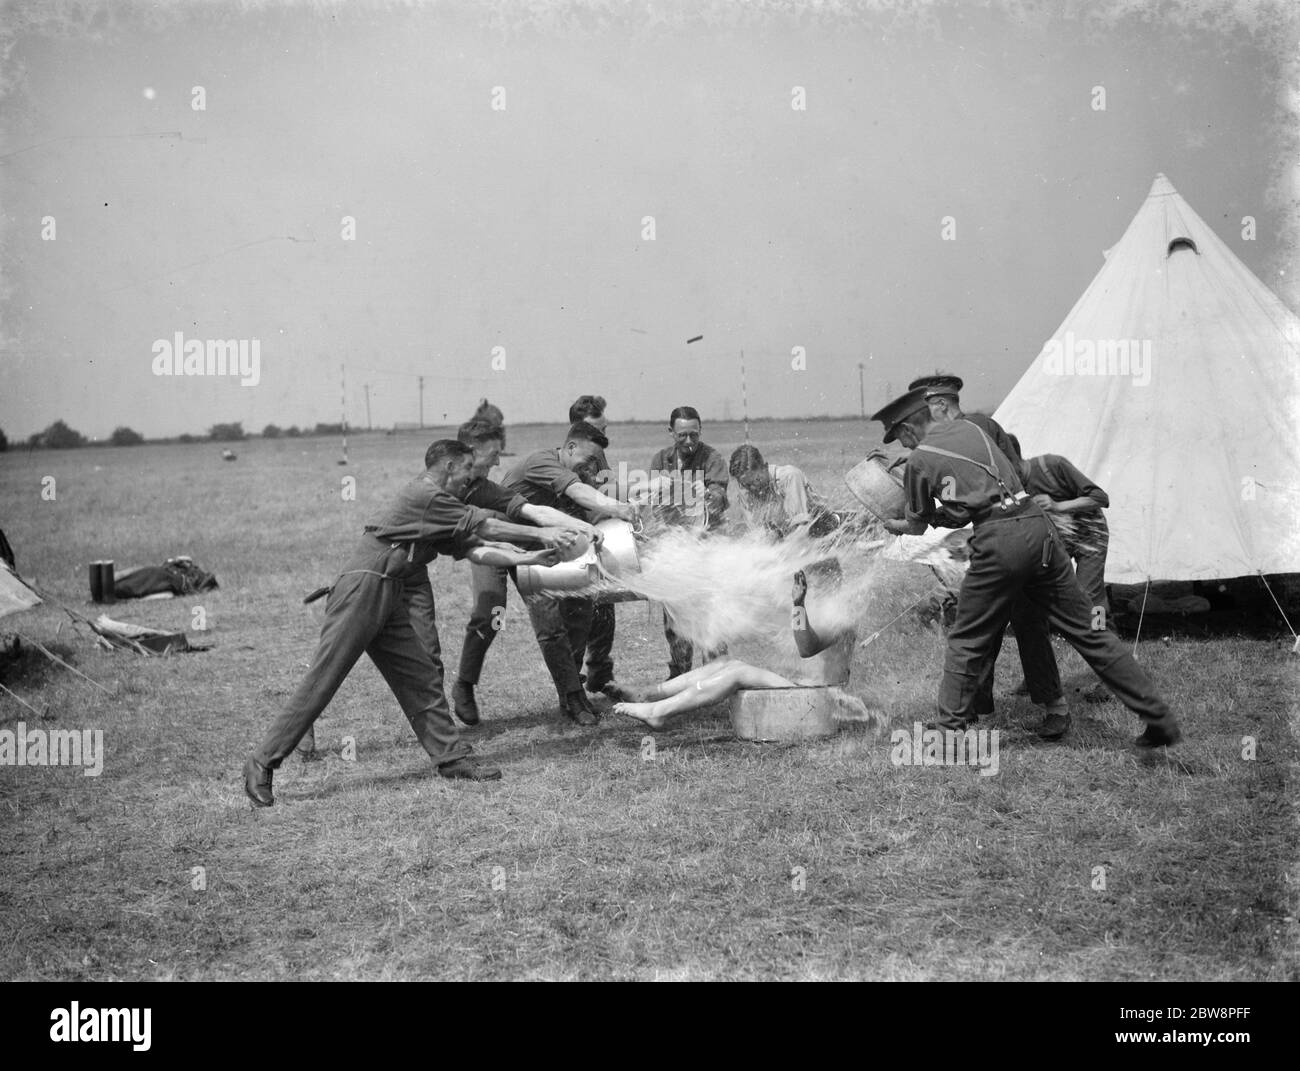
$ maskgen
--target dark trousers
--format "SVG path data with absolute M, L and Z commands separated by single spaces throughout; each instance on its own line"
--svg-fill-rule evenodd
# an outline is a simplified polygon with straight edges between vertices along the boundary
M 1021 597 L 1070 643 L 1121 702 L 1150 725 L 1173 725 L 1173 717 L 1151 680 L 1112 631 L 1094 628 L 1090 603 L 1078 585 L 1071 562 L 1054 527 L 1038 507 L 1031 504 L 1006 517 L 992 518 L 977 525 L 970 541 L 971 563 L 960 590 L 956 619 L 950 631 L 939 698 L 940 724 L 950 729 L 964 725 L 974 711 L 982 673 L 1000 633 Z
M 1018 652 L 1026 685 L 1032 701 L 1041 706 L 1063 698 L 1058 669 L 1050 640 L 1050 624 L 1046 617 L 1035 610 L 1031 604 L 1021 600 L 1012 611 L 1010 626 L 1015 632 Z M 1108 534 L 1104 528 L 1090 538 L 1094 547 L 1083 551 L 1065 541 L 1065 551 L 1074 559 L 1075 579 L 1089 602 L 1093 626 L 1109 627 L 1109 610 L 1104 581 L 1104 574 Z M 1006 629 L 999 634 L 991 657 L 981 678 L 973 712 L 981 716 L 991 714 L 994 708 L 993 692 L 995 664 L 1000 653 Z
M 406 554 L 368 537 L 361 551 L 351 559 L 329 595 L 319 643 L 308 672 L 269 729 L 253 756 L 267 768 L 277 769 L 323 711 L 363 652 L 369 656 L 394 694 L 420 742 L 435 764 L 440 765 L 469 754 L 471 748 L 461 740 L 443 693 L 440 664 L 434 663 L 411 622 L 411 587 L 402 570 Z M 432 628 L 432 593 L 425 573 L 423 586 L 428 589 L 428 626 Z
M 581 690 L 582 684 L 580 673 L 590 630 L 594 603 L 591 598 L 556 598 L 535 595 L 524 598 L 539 646 L 561 702 L 569 693 Z
M 599 684 L 612 679 L 614 666 L 612 656 L 616 619 L 614 602 L 594 604 L 590 630 L 586 651 L 586 677 L 589 682 L 594 681 Z
M 501 567 L 471 563 L 470 568 L 471 589 L 473 603 L 459 662 L 458 679 L 475 686 L 479 681 L 485 657 L 503 621 L 506 603 L 508 570 Z
M 533 596 L 525 599 L 532 625 L 545 662 L 561 700 L 569 693 L 581 689 L 580 670 L 592 623 L 593 600 L 589 598 L 554 598 Z M 458 670 L 459 679 L 474 686 L 479 682 L 485 657 L 500 628 L 505 606 L 508 570 L 500 567 L 471 564 L 473 606 L 467 627 Z
M 1104 579 L 1105 562 L 1108 548 L 1108 534 L 1104 529 L 1092 538 L 1096 548 L 1086 551 L 1080 551 L 1076 548 L 1067 546 L 1067 550 L 1074 559 L 1077 582 L 1094 609 L 1100 608 L 1108 621 L 1109 611 Z
M 406 596 L 411 625 L 419 644 L 429 657 L 436 670 L 435 676 L 437 687 L 445 693 L 444 673 L 439 636 L 436 625 L 436 608 L 431 583 L 426 568 L 417 576 L 406 581 Z
M 695 651 L 694 645 L 674 630 L 671 615 L 665 608 L 664 617 L 664 632 L 669 648 L 670 660 L 668 670 L 669 679 L 684 674 L 691 669 Z M 727 653 L 727 647 L 723 645 L 715 650 L 706 650 L 701 652 L 701 664 L 712 661 Z
M 1052 645 L 1048 619 L 1023 597 L 1013 604 L 1008 624 L 1015 634 L 1019 659 L 1031 700 L 1034 704 L 1045 705 L 1061 700 L 1064 694 Z M 979 676 L 972 713 L 988 717 L 994 710 L 993 694 L 995 667 L 1008 626 L 1003 626 L 998 632 L 989 657 Z

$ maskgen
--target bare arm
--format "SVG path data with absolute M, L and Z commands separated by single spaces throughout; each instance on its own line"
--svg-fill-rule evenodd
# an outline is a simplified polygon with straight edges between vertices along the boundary
M 808 619 L 805 604 L 807 584 L 805 575 L 802 570 L 795 573 L 792 592 L 792 628 L 796 647 L 801 657 L 806 658 L 812 657 L 831 646 L 836 640 L 823 640 L 817 633 Z
M 583 519 L 572 516 L 552 507 L 530 504 L 522 510 L 523 517 L 535 525 L 575 530 L 598 542 L 602 533 Z
M 1047 512 L 1073 513 L 1096 510 L 1103 507 L 1099 501 L 1089 496 L 1083 496 L 1071 499 L 1059 501 L 1053 501 L 1048 495 L 1034 495 L 1034 501 Z
M 506 540 L 563 549 L 573 544 L 576 538 L 573 528 L 536 527 L 532 525 L 519 525 L 493 517 L 488 517 L 474 531 L 479 538 L 486 540 Z
M 635 509 L 631 505 L 606 496 L 592 487 L 580 482 L 574 482 L 563 493 L 580 506 L 602 517 L 613 517 L 631 522 L 635 517 Z
M 466 554 L 466 558 L 473 563 L 507 568 L 526 565 L 553 565 L 557 559 L 554 551 L 547 549 L 528 551 L 502 543 L 495 543 L 490 545 L 482 544 L 473 548 Z

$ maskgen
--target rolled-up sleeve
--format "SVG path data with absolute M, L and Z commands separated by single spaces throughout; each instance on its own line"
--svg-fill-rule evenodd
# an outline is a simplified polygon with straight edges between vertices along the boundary
M 1061 484 L 1072 492 L 1073 497 L 1085 497 L 1093 499 L 1102 508 L 1110 508 L 1109 495 L 1063 456 L 1056 459 L 1056 477 Z
M 471 488 L 466 500 L 469 505 L 504 514 L 510 520 L 516 522 L 523 521 L 523 510 L 528 504 L 527 500 L 521 495 L 512 492 L 492 481 L 480 478 Z
M 490 516 L 488 511 L 462 502 L 454 496 L 444 491 L 435 491 L 428 496 L 413 537 L 416 541 L 447 542 L 461 546 L 474 535 L 475 530 Z

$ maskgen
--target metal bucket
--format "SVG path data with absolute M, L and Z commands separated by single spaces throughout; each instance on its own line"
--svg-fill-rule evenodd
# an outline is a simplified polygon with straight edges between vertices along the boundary
M 640 571 L 633 526 L 627 522 L 610 517 L 594 525 L 602 532 L 602 542 L 599 551 L 590 546 L 576 559 L 551 566 L 521 566 L 516 571 L 516 579 L 520 592 L 525 595 L 577 593 L 599 585 L 603 588 L 594 595 L 601 602 L 627 601 L 645 598 L 634 592 L 607 589 L 608 579 L 626 577 Z
M 845 476 L 845 481 L 852 494 L 881 520 L 903 519 L 906 497 L 901 480 L 892 473 L 876 458 L 868 458 L 852 468 Z
M 516 569 L 516 580 L 520 593 L 526 596 L 552 594 L 567 592 L 579 592 L 588 588 L 598 580 L 595 551 L 589 546 L 579 558 L 551 566 L 526 565 Z
M 793 687 L 789 688 L 738 690 L 730 699 L 730 715 L 734 731 L 739 738 L 765 742 L 780 742 L 834 736 L 838 729 L 838 724 L 833 715 L 836 707 L 827 687 Z
M 629 523 L 615 518 L 609 518 L 598 522 L 595 526 L 602 534 L 602 541 L 598 556 L 601 567 L 608 573 L 616 577 L 623 577 L 640 572 L 639 556 L 636 548 L 634 527 Z
M 569 548 L 559 551 L 560 562 L 570 562 L 578 559 L 584 556 L 590 545 L 590 539 L 585 535 L 580 534 L 575 541 Z

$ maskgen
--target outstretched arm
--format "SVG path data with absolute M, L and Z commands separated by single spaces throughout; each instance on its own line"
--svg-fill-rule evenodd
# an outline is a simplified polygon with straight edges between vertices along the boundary
M 563 493 L 580 506 L 601 517 L 614 517 L 630 522 L 635 519 L 635 510 L 633 506 L 603 494 L 587 484 L 577 482 L 570 484 Z
M 581 518 L 572 516 L 552 507 L 529 504 L 522 510 L 522 516 L 531 523 L 542 526 L 575 530 L 585 535 L 594 542 L 600 543 L 602 532 Z
M 1047 512 L 1070 513 L 1093 511 L 1103 507 L 1099 501 L 1091 497 L 1083 496 L 1071 499 L 1056 501 L 1051 499 L 1049 495 L 1041 494 L 1033 496 L 1034 502 Z
M 539 527 L 532 525 L 520 525 L 494 517 L 488 517 L 475 530 L 475 535 L 484 540 L 506 540 L 531 544 L 540 544 L 546 547 L 557 549 L 566 549 L 574 543 L 577 537 L 576 531 L 571 527 Z
M 497 543 L 481 543 L 468 551 L 465 557 L 473 563 L 507 568 L 528 565 L 554 565 L 558 559 L 556 553 L 549 549 L 526 551 L 506 543 Z
M 809 621 L 805 605 L 807 586 L 805 574 L 800 570 L 794 574 L 792 593 L 792 628 L 796 647 L 801 657 L 806 658 L 814 656 L 832 645 L 839 638 L 826 640 L 820 637 Z

